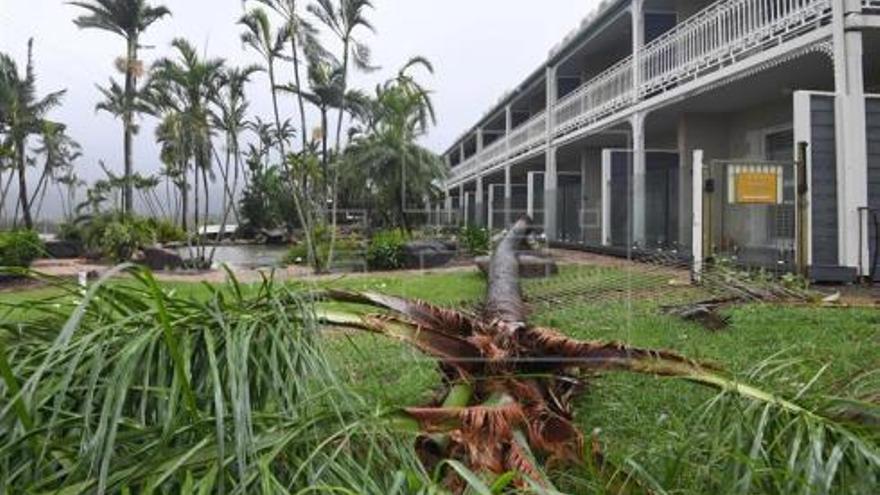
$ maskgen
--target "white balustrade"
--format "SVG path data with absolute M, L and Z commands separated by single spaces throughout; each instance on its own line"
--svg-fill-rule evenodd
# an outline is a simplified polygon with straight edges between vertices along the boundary
M 863 9 L 872 13 L 880 13 L 880 0 L 862 0 Z
M 560 100 L 556 106 L 556 132 L 566 132 L 575 127 L 598 120 L 632 103 L 633 95 L 633 82 L 632 57 L 627 57 Z
M 509 156 L 512 157 L 528 151 L 545 143 L 547 131 L 546 126 L 546 112 L 542 112 L 516 128 L 510 135 L 510 145 Z
M 719 0 L 644 46 L 640 54 L 638 93 L 633 82 L 633 57 L 627 57 L 584 84 L 557 102 L 554 109 L 555 124 L 553 135 L 558 136 L 589 125 L 631 106 L 641 100 L 653 98 L 673 88 L 724 66 L 757 55 L 774 46 L 819 28 L 830 20 L 832 0 Z M 457 180 L 468 177 L 477 171 L 496 165 L 544 145 L 548 138 L 546 130 L 547 116 L 545 112 L 535 116 L 512 131 L 507 139 L 501 138 L 451 171 L 452 179 Z M 863 10 L 880 13 L 880 0 L 862 0 Z
M 643 98 L 651 96 L 736 60 L 759 53 L 763 48 L 774 46 L 792 37 L 819 27 L 821 23 L 830 17 L 831 0 L 719 0 L 646 45 L 641 54 L 640 80 L 641 84 L 639 96 Z
M 483 167 L 488 167 L 500 162 L 503 161 L 506 156 L 506 140 L 504 136 L 498 138 L 488 146 L 486 146 L 480 155 L 480 159 Z

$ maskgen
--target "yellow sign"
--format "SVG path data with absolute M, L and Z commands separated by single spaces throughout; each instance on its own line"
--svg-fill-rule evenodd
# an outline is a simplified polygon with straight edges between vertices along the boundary
M 743 204 L 778 204 L 780 199 L 778 194 L 780 175 L 774 172 L 741 172 L 736 174 L 735 190 L 736 192 L 736 203 Z

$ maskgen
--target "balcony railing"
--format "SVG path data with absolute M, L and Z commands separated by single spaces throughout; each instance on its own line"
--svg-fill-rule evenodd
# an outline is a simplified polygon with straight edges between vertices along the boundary
M 450 175 L 450 179 L 454 180 L 458 180 L 469 176 L 476 172 L 481 165 L 478 155 L 475 154 L 458 165 L 452 168 Z
M 546 112 L 542 112 L 518 127 L 510 135 L 510 143 L 509 156 L 511 157 L 519 155 L 528 151 L 545 143 L 547 131 Z
M 483 150 L 480 155 L 480 160 L 484 166 L 491 166 L 504 159 L 507 151 L 506 145 L 507 145 L 505 137 L 503 136 L 498 138 Z
M 553 136 L 561 136 L 599 121 L 635 104 L 639 101 L 653 98 L 710 72 L 760 53 L 791 39 L 815 30 L 830 21 L 832 2 L 841 0 L 719 0 L 644 46 L 639 55 L 639 84 L 637 89 L 634 80 L 633 57 L 627 57 L 584 84 L 557 102 L 554 108 Z M 489 167 L 528 152 L 544 144 L 547 140 L 545 111 L 513 130 L 506 145 L 503 139 L 482 151 L 476 164 L 469 161 L 453 170 L 453 176 L 459 178 L 473 174 L 475 168 Z M 862 0 L 863 10 L 880 13 L 880 0 Z
M 646 45 L 641 54 L 640 83 L 639 96 L 643 98 L 651 96 L 726 64 L 814 28 L 830 16 L 831 0 L 722 0 L 713 4 Z
M 566 132 L 572 129 L 597 120 L 631 104 L 633 97 L 633 82 L 632 57 L 628 57 L 585 84 L 565 97 L 557 103 L 555 113 L 556 120 L 555 133 L 561 133 Z
M 863 10 L 868 13 L 880 13 L 880 0 L 862 0 Z

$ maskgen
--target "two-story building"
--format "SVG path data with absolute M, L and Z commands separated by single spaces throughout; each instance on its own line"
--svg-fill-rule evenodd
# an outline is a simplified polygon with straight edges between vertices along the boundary
M 814 279 L 839 281 L 877 275 L 877 213 L 880 209 L 880 95 L 880 0 L 607 0 L 551 52 L 546 62 L 495 104 L 444 153 L 450 169 L 441 215 L 445 221 L 503 228 L 525 212 L 542 224 L 549 240 L 608 252 L 661 251 L 690 256 L 695 249 L 727 254 L 743 261 L 766 265 L 787 263 L 802 248 Z M 798 194 L 796 156 L 799 142 L 807 143 L 803 194 Z

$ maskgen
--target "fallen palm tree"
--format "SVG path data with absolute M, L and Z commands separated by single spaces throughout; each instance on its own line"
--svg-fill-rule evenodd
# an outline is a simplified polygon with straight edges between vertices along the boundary
M 596 373 L 619 371 L 678 378 L 711 387 L 823 428 L 823 432 L 844 438 L 852 448 L 833 456 L 855 456 L 850 465 L 880 473 L 880 458 L 874 445 L 859 443 L 858 436 L 794 403 L 733 380 L 709 364 L 697 362 L 670 351 L 636 348 L 617 342 L 577 341 L 555 330 L 530 326 L 520 292 L 517 258 L 532 230 L 528 219 L 520 219 L 498 245 L 490 264 L 487 296 L 481 313 L 473 315 L 434 306 L 428 303 L 372 293 L 329 292 L 328 297 L 334 301 L 363 305 L 383 310 L 383 314 L 359 314 L 325 311 L 319 315 L 325 323 L 380 334 L 402 341 L 437 359 L 445 380 L 439 396 L 444 399 L 426 407 L 406 409 L 399 419 L 402 425 L 422 432 L 416 447 L 427 468 L 433 469 L 449 460 L 461 462 L 474 472 L 498 475 L 511 472 L 520 473 L 520 485 L 547 486 L 543 465 L 555 462 L 582 462 L 585 449 L 583 434 L 574 425 L 572 401 L 583 389 L 584 379 Z M 448 481 L 450 488 L 462 488 L 465 482 L 450 470 Z M 594 465 L 606 464 L 593 441 Z M 817 447 L 809 462 L 823 459 L 824 447 Z M 788 440 L 800 445 L 800 437 Z

